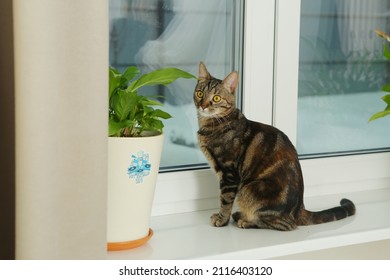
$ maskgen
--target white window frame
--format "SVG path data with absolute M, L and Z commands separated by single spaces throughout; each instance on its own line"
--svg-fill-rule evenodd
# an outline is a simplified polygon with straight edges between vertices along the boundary
M 245 0 L 244 30 L 243 97 L 243 111 L 246 116 L 253 120 L 274 125 L 286 133 L 294 144 L 296 143 L 297 125 L 298 79 L 299 54 L 300 0 Z M 300 160 L 305 180 L 305 196 L 313 196 L 384 188 L 390 186 L 390 152 Z M 152 216 L 217 208 L 219 187 L 215 176 L 212 171 L 207 170 L 184 171 L 159 174 Z
M 275 29 L 275 62 L 274 79 L 275 83 L 274 98 L 274 109 L 273 113 L 274 119 L 273 125 L 284 131 L 294 143 L 296 143 L 297 117 L 298 85 L 300 8 L 301 5 L 300 0 L 276 0 L 276 13 L 277 17 Z M 345 156 L 339 156 L 328 158 L 322 158 L 301 160 L 302 167 L 305 179 L 305 190 L 306 196 L 319 195 L 333 193 L 341 193 L 390 187 L 390 153 L 388 152 L 369 154 Z

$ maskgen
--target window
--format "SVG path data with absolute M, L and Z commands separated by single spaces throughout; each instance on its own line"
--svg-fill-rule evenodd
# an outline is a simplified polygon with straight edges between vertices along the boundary
M 273 78 L 274 82 L 273 87 L 272 123 L 287 134 L 294 143 L 299 146 L 300 131 L 299 130 L 300 125 L 299 108 L 299 90 L 301 85 L 300 66 L 300 58 L 299 54 L 300 44 L 300 30 L 303 23 L 301 19 L 308 4 L 304 1 L 296 0 L 280 0 L 275 2 L 275 37 Z M 367 150 L 363 153 L 356 151 L 340 154 L 333 153 L 334 157 L 327 157 L 322 150 L 316 151 L 315 158 L 305 156 L 301 163 L 305 180 L 305 196 L 320 195 L 331 193 L 339 193 L 388 187 L 390 183 L 389 173 L 390 153 L 381 150 L 374 154 L 372 150 Z M 370 114 L 384 109 L 379 99 L 378 107 L 365 117 L 363 123 L 367 124 Z M 374 1 L 363 0 L 358 3 L 369 3 L 368 8 Z M 368 140 L 372 136 L 365 133 Z M 302 159 L 302 150 L 298 150 Z M 308 116 L 305 121 L 310 121 L 310 116 Z M 380 124 L 371 123 L 367 126 Z M 333 152 L 340 152 L 336 148 Z M 330 1 L 321 1 L 325 4 Z M 316 1 L 306 1 L 311 3 Z M 372 99 L 376 99 L 375 94 Z M 351 3 L 356 1 L 347 1 Z
M 110 1 L 110 65 L 122 70 L 129 65 L 137 65 L 143 73 L 163 67 L 177 67 L 197 75 L 199 61 L 204 61 L 212 74 L 216 77 L 223 78 L 233 70 L 240 68 L 241 58 L 241 27 L 242 1 L 227 0 L 201 0 L 197 1 L 187 0 L 134 0 L 118 1 Z M 167 87 L 158 87 L 153 93 L 150 89 L 142 94 L 157 94 L 163 96 L 164 107 L 174 118 L 164 121 L 165 125 L 164 131 L 165 137 L 161 165 L 163 171 L 170 170 L 187 169 L 206 166 L 206 160 L 197 145 L 196 133 L 198 126 L 195 107 L 192 100 L 193 90 L 196 82 L 192 80 L 178 80 Z
M 299 70 L 297 148 L 302 157 L 357 153 L 379 151 L 390 147 L 390 118 L 384 118 L 368 124 L 368 120 L 375 112 L 383 110 L 383 105 L 380 97 L 385 94 L 380 90 L 384 84 L 389 82 L 389 65 L 383 57 L 383 41 L 374 34 L 374 29 L 389 30 L 389 2 L 384 0 L 369 1 L 365 0 L 350 1 L 342 0 L 301 0 L 301 7 Z
M 351 191 L 370 188 L 380 188 L 390 184 L 389 173 L 390 154 L 382 151 L 389 146 L 389 118 L 367 124 L 370 115 L 383 109 L 379 89 L 381 83 L 387 80 L 386 65 L 380 55 L 381 42 L 368 33 L 366 43 L 371 42 L 375 49 L 372 55 L 364 58 L 361 51 L 352 61 L 351 52 L 346 51 L 341 57 L 341 44 L 336 48 L 331 40 L 340 37 L 335 25 L 359 19 L 363 30 L 369 30 L 363 20 L 379 18 L 382 23 L 386 9 L 379 15 L 373 10 L 380 1 L 362 0 L 344 2 L 370 3 L 370 14 L 346 17 L 346 5 L 342 13 L 336 13 L 335 8 L 345 1 L 295 0 L 241 0 L 163 1 L 130 0 L 126 1 L 110 1 L 111 26 L 110 31 L 110 64 L 137 64 L 147 71 L 163 65 L 174 65 L 196 74 L 198 61 L 204 60 L 215 75 L 222 77 L 234 69 L 241 73 L 240 103 L 245 114 L 250 119 L 273 125 L 285 132 L 298 148 L 305 179 L 305 196 L 320 194 Z M 218 184 L 212 170 L 198 168 L 206 165 L 203 156 L 194 148 L 197 126 L 192 104 L 189 100 L 194 83 L 190 82 L 184 95 L 174 93 L 175 88 L 162 89 L 167 107 L 179 110 L 172 113 L 177 117 L 165 126 L 166 141 L 163 159 L 163 170 L 185 169 L 179 172 L 166 172 L 159 175 L 152 215 L 156 215 L 209 209 L 218 207 Z M 194 38 L 199 35 L 189 26 L 185 36 L 181 34 L 176 42 L 188 41 L 195 46 L 191 55 L 168 56 L 170 48 L 159 48 L 144 61 L 140 60 L 141 55 L 149 45 L 156 47 L 165 39 L 177 18 L 193 17 L 198 25 L 200 16 L 205 20 L 217 17 L 223 27 L 221 41 L 209 43 L 206 50 L 200 50 Z M 375 77 L 376 84 L 368 87 L 364 81 L 353 78 L 347 81 L 352 85 L 346 90 L 345 76 L 320 82 L 318 77 L 325 77 L 339 68 L 354 69 L 356 65 L 364 73 L 363 69 L 373 69 L 364 77 Z M 138 24 L 137 34 L 123 36 L 124 29 L 129 34 L 129 27 L 126 23 Z M 372 102 L 370 107 L 361 105 L 363 95 Z M 220 51 L 220 59 L 213 61 L 216 43 Z M 188 153 L 182 160 L 178 156 L 184 149 Z M 133 49 L 131 55 L 123 50 L 131 45 Z M 138 35 L 138 42 L 124 42 Z M 312 42 L 318 43 L 311 51 L 307 50 Z M 343 84 L 344 88 L 334 88 L 335 82 Z M 320 49 L 320 41 L 327 41 L 332 47 L 323 44 Z M 217 32 L 209 26 L 208 33 Z M 317 91 L 309 89 L 316 83 Z M 185 132 L 177 129 L 187 125 Z M 323 136 L 325 130 L 329 130 L 327 138 Z M 356 143 L 349 142 L 344 139 L 355 139 Z M 332 111 L 332 118 L 328 118 L 330 107 Z M 318 107 L 312 111 L 311 103 Z M 360 49 L 367 51 L 364 43 Z M 320 91 L 322 84 L 327 91 Z M 183 125 L 174 122 L 184 120 Z M 346 42 L 346 46 L 351 46 L 351 41 Z M 343 29 L 350 29 L 348 23 Z M 155 22 L 164 22 L 163 26 Z M 386 29 L 386 25 L 377 26 Z M 330 153 L 335 157 L 326 157 Z M 352 134 L 351 130 L 359 134 Z

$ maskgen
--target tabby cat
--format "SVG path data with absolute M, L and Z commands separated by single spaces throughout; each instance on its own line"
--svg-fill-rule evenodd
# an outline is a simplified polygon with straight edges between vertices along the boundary
M 198 139 L 200 147 L 218 176 L 220 183 L 220 212 L 211 216 L 211 222 L 213 226 L 220 227 L 228 224 L 235 198 L 240 211 L 231 215 L 239 228 L 264 228 L 285 231 L 292 230 L 301 225 L 307 225 L 318 224 L 342 219 L 355 214 L 355 206 L 349 199 L 341 199 L 340 206 L 318 212 L 312 212 L 305 209 L 303 199 L 303 192 L 304 186 L 302 173 L 296 150 L 286 135 L 274 127 L 264 124 L 248 120 L 235 106 L 235 93 L 238 83 L 238 74 L 235 70 L 222 81 L 211 76 L 204 64 L 199 63 L 199 76 L 193 98 L 197 111 L 199 124 Z

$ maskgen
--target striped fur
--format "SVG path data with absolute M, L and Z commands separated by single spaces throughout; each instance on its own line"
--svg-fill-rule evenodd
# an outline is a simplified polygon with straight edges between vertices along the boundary
M 305 209 L 303 201 L 303 178 L 296 150 L 286 135 L 274 127 L 248 120 L 235 106 L 235 98 L 234 93 L 238 83 L 238 72 L 232 72 L 223 81 L 212 77 L 207 70 L 204 64 L 200 62 L 199 69 L 199 77 L 194 94 L 194 102 L 198 112 L 199 129 L 198 134 L 199 145 L 220 180 L 220 211 L 211 217 L 211 224 L 218 227 L 227 225 L 231 215 L 239 228 L 265 228 L 285 231 L 294 229 L 298 226 L 324 223 L 345 218 L 355 214 L 355 206 L 349 199 L 341 199 L 340 206 L 318 212 L 312 212 Z M 240 210 L 232 215 L 232 207 L 235 200 Z

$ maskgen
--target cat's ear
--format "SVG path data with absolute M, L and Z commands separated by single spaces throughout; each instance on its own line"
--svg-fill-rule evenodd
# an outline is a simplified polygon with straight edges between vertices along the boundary
M 199 80 L 210 80 L 212 77 L 208 71 L 206 67 L 203 63 L 204 62 L 200 62 L 199 65 L 199 69 L 198 76 Z
M 237 71 L 233 71 L 224 79 L 222 83 L 227 90 L 231 93 L 234 94 L 235 91 L 238 85 L 239 75 Z

